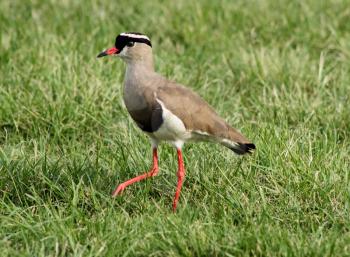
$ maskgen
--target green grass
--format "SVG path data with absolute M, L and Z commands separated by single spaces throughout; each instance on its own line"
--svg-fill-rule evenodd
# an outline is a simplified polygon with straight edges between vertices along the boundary
M 350 6 L 348 1 L 266 1 L 185 1 L 72 1 L 0 1 L 0 248 L 1 256 L 350 256 L 350 195 L 350 105 Z M 187 144 L 184 150 L 187 173 L 177 213 L 170 212 L 176 184 L 176 153 L 168 144 L 160 147 L 160 175 L 129 187 L 120 198 L 112 199 L 109 195 L 116 185 L 148 169 L 151 163 L 151 152 L 148 140 L 129 118 L 122 101 L 122 85 L 125 67 L 121 60 L 114 58 L 96 59 L 96 55 L 103 49 L 112 45 L 117 34 L 125 31 L 140 31 L 150 36 L 153 43 L 157 70 L 166 76 L 188 86 L 200 94 L 227 120 L 255 142 L 258 151 L 252 156 L 236 157 L 230 150 L 209 143 Z

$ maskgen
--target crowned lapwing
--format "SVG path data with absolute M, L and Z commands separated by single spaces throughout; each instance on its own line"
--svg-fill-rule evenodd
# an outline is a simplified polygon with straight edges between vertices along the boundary
M 123 97 L 127 110 L 140 129 L 148 135 L 152 144 L 153 154 L 153 166 L 150 171 L 127 181 L 119 185 L 113 192 L 113 196 L 120 194 L 126 187 L 140 180 L 157 175 L 159 170 L 158 163 L 157 149 L 158 145 L 161 141 L 168 141 L 177 149 L 178 163 L 178 169 L 177 173 L 178 179 L 177 187 L 173 203 L 173 210 L 175 211 L 185 175 L 185 171 L 182 153 L 182 147 L 186 141 L 209 141 L 219 143 L 227 147 L 237 154 L 243 154 L 252 152 L 255 148 L 255 145 L 227 123 L 199 96 L 188 88 L 167 79 L 155 72 L 154 67 L 152 51 L 152 45 L 149 38 L 145 35 L 138 33 L 131 32 L 129 33 L 121 33 L 116 38 L 114 46 L 100 53 L 97 57 L 101 57 L 111 55 L 121 57 L 126 63 L 126 71 L 124 85 L 124 93 Z

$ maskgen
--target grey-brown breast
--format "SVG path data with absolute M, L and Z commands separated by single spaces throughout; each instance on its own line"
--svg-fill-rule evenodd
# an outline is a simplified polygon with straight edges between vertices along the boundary
M 133 119 L 141 130 L 151 133 L 158 130 L 163 122 L 161 105 L 157 102 L 152 92 L 148 91 L 142 91 L 138 97 L 134 97 L 132 101 L 140 103 L 133 106 L 126 103 L 127 109 Z
M 137 124 L 142 131 L 153 133 L 151 132 L 157 131 L 163 122 L 161 105 L 156 101 L 155 94 L 156 88 L 161 84 L 157 76 L 142 75 L 138 74 L 142 79 L 137 79 L 133 78 L 126 81 L 124 91 L 124 101 L 128 111 L 133 119 Z

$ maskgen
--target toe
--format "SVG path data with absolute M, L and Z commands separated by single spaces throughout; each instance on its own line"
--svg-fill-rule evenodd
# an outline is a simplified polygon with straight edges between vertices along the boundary
M 122 192 L 125 188 L 126 187 L 122 184 L 120 185 L 113 191 L 112 196 L 112 197 L 116 197 L 118 195 L 122 193 Z

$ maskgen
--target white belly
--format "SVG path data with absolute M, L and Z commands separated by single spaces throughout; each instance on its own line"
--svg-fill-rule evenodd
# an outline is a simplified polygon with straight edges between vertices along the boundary
M 181 144 L 182 144 L 191 138 L 191 132 L 187 131 L 183 123 L 180 118 L 179 118 L 169 110 L 165 107 L 164 103 L 158 99 L 157 100 L 160 105 L 161 105 L 162 109 L 162 114 L 163 122 L 162 124 L 157 131 L 153 132 L 152 135 L 155 138 L 160 141 L 168 141 L 172 142 L 175 146 Z

